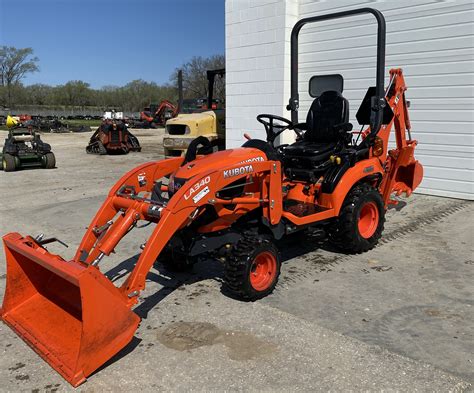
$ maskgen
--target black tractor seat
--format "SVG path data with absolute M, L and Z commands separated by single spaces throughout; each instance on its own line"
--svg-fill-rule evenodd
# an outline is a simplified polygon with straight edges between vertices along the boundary
M 326 159 L 331 152 L 333 152 L 336 147 L 337 143 L 336 142 L 324 143 L 315 143 L 307 141 L 302 140 L 295 143 L 284 148 L 284 152 L 286 156 L 293 158 L 298 157 L 307 157 L 311 158 L 316 161 Z
M 346 143 L 348 132 L 352 129 L 352 125 L 348 123 L 349 113 L 349 106 L 348 102 L 339 91 L 331 91 L 324 92 L 314 100 L 310 108 L 306 119 L 306 123 L 299 125 L 305 131 L 302 139 L 299 140 L 292 144 L 281 149 L 284 159 L 285 174 L 293 180 L 316 181 L 331 165 L 329 158 L 339 150 L 343 148 Z
M 317 181 L 322 174 L 332 165 L 329 159 L 338 149 L 337 143 L 312 143 L 305 141 L 299 141 L 285 148 L 284 149 L 284 163 L 285 173 L 290 179 L 311 182 L 313 183 Z

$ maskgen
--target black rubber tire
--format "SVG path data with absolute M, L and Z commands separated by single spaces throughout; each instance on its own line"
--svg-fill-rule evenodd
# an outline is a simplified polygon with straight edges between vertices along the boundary
M 224 280 L 225 289 L 234 297 L 246 301 L 255 301 L 271 294 L 277 284 L 280 273 L 281 265 L 281 260 L 279 252 L 273 241 L 273 238 L 268 235 L 250 234 L 245 236 L 231 248 L 226 258 Z M 250 278 L 256 257 L 265 252 L 269 252 L 274 256 L 276 264 L 276 268 L 270 283 L 267 287 L 261 290 L 254 289 Z
M 4 152 L 2 162 L 3 170 L 6 172 L 11 172 L 16 170 L 16 166 L 15 157 L 10 154 Z
M 346 197 L 340 211 L 339 217 L 329 229 L 329 239 L 336 247 L 346 252 L 353 254 L 357 254 L 365 252 L 373 248 L 378 242 L 382 235 L 385 219 L 385 210 L 381 194 L 373 187 L 368 184 L 360 183 L 353 187 Z M 362 207 L 371 202 L 376 205 L 378 212 L 378 222 L 373 235 L 368 238 L 364 238 L 360 233 L 358 223 L 360 214 Z
M 47 169 L 51 169 L 55 168 L 56 162 L 56 161 L 54 153 L 50 152 L 48 152 L 42 156 L 42 163 L 44 168 Z

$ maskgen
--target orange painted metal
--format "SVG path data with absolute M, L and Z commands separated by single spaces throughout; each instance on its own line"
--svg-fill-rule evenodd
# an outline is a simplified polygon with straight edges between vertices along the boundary
M 275 256 L 271 252 L 266 251 L 257 255 L 254 260 L 251 267 L 250 274 L 250 283 L 255 290 L 259 291 L 263 291 L 267 289 L 274 282 L 277 271 L 277 264 Z
M 408 196 L 418 187 L 423 178 L 423 168 L 421 164 L 414 156 L 414 151 L 418 141 L 407 138 L 407 133 L 410 134 L 411 129 L 411 125 L 408 112 L 408 107 L 405 95 L 407 89 L 403 75 L 402 69 L 399 68 L 390 70 L 391 90 L 392 94 L 388 100 L 388 104 L 391 108 L 394 114 L 394 118 L 390 124 L 382 128 L 378 135 L 384 142 L 384 154 L 381 158 L 385 168 L 385 173 L 380 188 L 386 208 L 388 206 L 391 194 L 395 192 L 398 195 L 404 193 Z M 396 148 L 388 151 L 390 131 L 393 125 L 395 129 Z
M 140 320 L 126 305 L 126 301 L 114 285 L 95 267 L 82 265 L 72 261 L 68 262 L 37 245 L 32 238 L 10 233 L 3 238 L 7 259 L 7 285 L 1 315 L 2 320 L 7 324 L 62 376 L 74 386 L 78 386 L 89 375 L 124 347 L 131 340 Z
M 1 316 L 4 321 L 70 383 L 75 387 L 121 349 L 131 340 L 140 319 L 131 309 L 136 304 L 140 291 L 145 290 L 146 276 L 159 255 L 174 234 L 200 216 L 211 205 L 217 214 L 216 220 L 197 229 L 202 233 L 212 232 L 228 228 L 243 216 L 259 208 L 270 225 L 277 225 L 284 219 L 298 227 L 337 217 L 344 200 L 354 185 L 362 180 L 378 186 L 387 207 L 392 193 L 410 193 L 421 183 L 423 168 L 413 156 L 417 141 L 405 138 L 410 126 L 404 93 L 406 89 L 401 69 L 390 70 L 393 93 L 387 101 L 396 116 L 391 123 L 382 127 L 378 135 L 383 142 L 383 154 L 376 158 L 370 150 L 368 158 L 361 160 L 347 170 L 332 193 L 321 193 L 321 179 L 315 185 L 286 179 L 279 161 L 268 160 L 263 151 L 252 148 L 242 148 L 217 152 L 209 156 L 199 156 L 193 161 L 184 165 L 181 157 L 143 164 L 124 175 L 111 189 L 106 199 L 89 226 L 72 260 L 68 261 L 47 251 L 41 244 L 29 236 L 23 237 L 16 232 L 3 236 L 7 262 L 7 284 Z M 121 286 L 117 287 L 101 273 L 98 267 L 101 259 L 113 252 L 121 239 L 140 221 L 146 220 L 156 224 L 134 268 Z M 170 175 L 186 180 L 166 204 L 148 199 L 156 184 L 160 185 L 163 178 Z M 287 199 L 311 206 L 314 213 L 298 216 L 284 209 Z M 228 198 L 221 191 L 236 184 L 244 184 L 241 195 Z M 393 126 L 395 130 L 397 146 L 388 152 L 388 137 Z M 160 186 L 163 191 L 168 190 L 168 186 Z
M 377 206 L 374 202 L 369 202 L 362 206 L 358 219 L 358 228 L 360 235 L 364 238 L 369 239 L 375 232 L 379 223 L 379 212 Z

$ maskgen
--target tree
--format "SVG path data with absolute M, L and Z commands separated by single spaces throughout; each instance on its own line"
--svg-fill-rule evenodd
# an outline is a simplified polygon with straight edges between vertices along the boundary
M 33 48 L 22 48 L 18 49 L 14 47 L 2 46 L 0 48 L 0 85 L 6 87 L 8 105 L 11 106 L 12 102 L 12 97 L 13 87 L 20 85 L 21 80 L 28 74 L 39 71 L 39 68 L 37 64 L 40 60 L 36 57 L 33 57 Z
M 183 92 L 185 98 L 204 98 L 208 96 L 208 91 L 207 70 L 212 70 L 225 68 L 225 57 L 222 55 L 216 55 L 205 58 L 200 56 L 194 57 L 192 59 L 175 70 L 171 77 L 171 81 L 177 86 L 177 76 L 180 68 L 183 72 Z M 225 98 L 225 81 L 217 77 L 215 81 L 214 92 L 214 97 L 224 101 Z
M 26 100 L 25 104 L 34 105 L 45 105 L 51 103 L 50 98 L 52 94 L 53 87 L 45 84 L 35 84 L 24 87 L 25 92 Z
M 58 88 L 64 104 L 71 106 L 79 106 L 83 107 L 87 105 L 91 104 L 92 98 L 92 92 L 88 83 L 78 80 L 68 81 L 65 85 L 58 87 Z

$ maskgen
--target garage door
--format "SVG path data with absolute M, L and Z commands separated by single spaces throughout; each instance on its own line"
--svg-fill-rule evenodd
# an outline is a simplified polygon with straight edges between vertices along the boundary
M 394 67 L 403 67 L 408 88 L 407 97 L 411 103 L 412 137 L 418 140 L 417 157 L 425 167 L 425 176 L 418 192 L 435 195 L 470 199 L 474 199 L 474 33 L 474 11 L 472 2 L 405 1 L 390 2 L 358 1 L 316 2 L 312 0 L 300 0 L 299 13 L 301 18 L 323 13 L 336 12 L 363 6 L 377 8 L 384 13 L 387 23 L 386 69 Z M 372 16 L 360 16 L 303 27 L 300 37 L 300 71 L 301 117 L 307 110 L 312 99 L 306 93 L 308 80 L 312 75 L 338 72 L 345 76 L 344 96 L 350 101 L 351 122 L 356 125 L 355 114 L 368 86 L 375 84 L 376 23 Z

